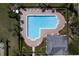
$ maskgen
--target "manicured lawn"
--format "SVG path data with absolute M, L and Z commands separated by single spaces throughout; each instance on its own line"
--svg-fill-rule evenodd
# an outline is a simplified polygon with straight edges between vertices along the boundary
M 25 42 L 23 42 L 22 51 L 23 54 L 26 55 L 32 55 L 32 48 L 28 46 Z
M 38 46 L 37 46 L 35 51 L 36 53 L 36 55 L 45 55 L 46 53 L 46 39 L 44 38 L 43 42 Z
M 65 25 L 65 27 L 61 30 L 58 32 L 62 35 L 67 35 L 67 25 Z
M 57 7 L 60 8 L 65 7 L 66 4 L 62 3 L 63 4 L 59 3 L 50 3 L 49 5 L 53 7 Z
M 59 4 L 53 3 L 48 4 L 46 3 L 47 4 L 43 3 L 45 4 L 40 3 L 40 5 L 37 3 L 26 3 L 28 4 L 24 3 L 25 4 L 18 4 L 21 5 L 25 6 L 29 8 L 30 7 L 40 7 L 41 4 L 42 7 L 46 7 L 46 5 L 48 5 L 52 7 L 63 7 L 65 5 L 67 4 L 61 3 L 63 4 L 57 3 Z
M 16 19 L 12 19 L 8 17 L 8 5 L 10 4 L 0 4 L 0 40 L 3 39 L 1 40 L 6 41 L 8 39 L 10 41 L 9 44 L 10 48 L 9 49 L 9 55 L 15 55 L 14 50 L 17 50 L 18 48 L 18 41 L 16 33 L 14 29 L 15 29 L 15 25 L 17 25 L 17 23 Z M 6 52 L 5 51 L 5 53 L 6 53 Z
M 46 49 L 46 45 L 45 38 L 42 43 L 38 46 L 35 48 L 35 54 L 38 55 L 45 55 Z M 25 55 L 32 55 L 32 48 L 30 47 L 23 41 L 22 46 L 23 44 L 22 49 L 22 53 Z

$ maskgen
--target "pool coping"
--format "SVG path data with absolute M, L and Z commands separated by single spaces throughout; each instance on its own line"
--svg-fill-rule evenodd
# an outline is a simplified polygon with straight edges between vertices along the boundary
M 46 10 L 46 12 L 41 12 L 41 9 L 39 8 L 26 8 L 26 11 L 25 11 L 22 9 L 19 10 L 21 11 L 23 15 L 20 15 L 20 20 L 23 20 L 24 22 L 25 23 L 20 25 L 24 30 L 20 32 L 24 39 L 26 44 L 30 46 L 30 47 L 34 47 L 39 46 L 42 42 L 44 37 L 46 37 L 49 33 L 49 35 L 52 34 L 50 35 L 58 34 L 61 29 L 63 29 L 63 28 L 65 25 L 65 19 L 63 15 L 62 15 L 58 12 L 54 12 L 53 14 L 51 10 Z M 26 34 L 25 31 L 26 33 L 26 28 L 25 27 L 27 26 L 25 22 L 26 22 L 26 16 L 31 15 L 39 15 L 37 14 L 42 15 L 47 16 L 45 15 L 49 16 L 47 15 L 52 16 L 50 15 L 54 16 L 58 16 L 57 17 L 59 21 L 59 24 L 56 29 L 42 29 L 41 32 L 41 37 L 35 41 L 32 41 L 26 37 L 28 36 L 24 35 Z

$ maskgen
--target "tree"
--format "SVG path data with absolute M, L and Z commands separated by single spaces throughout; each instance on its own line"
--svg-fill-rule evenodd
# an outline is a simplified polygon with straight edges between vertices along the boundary
M 10 18 L 16 18 L 17 16 L 17 14 L 15 12 L 11 11 L 8 13 Z
M 79 20 L 78 16 L 76 16 L 74 15 L 73 19 L 71 21 L 70 28 L 72 33 L 70 34 L 72 35 L 74 40 L 69 44 L 69 48 L 67 49 L 69 49 L 69 53 L 73 55 L 79 55 Z

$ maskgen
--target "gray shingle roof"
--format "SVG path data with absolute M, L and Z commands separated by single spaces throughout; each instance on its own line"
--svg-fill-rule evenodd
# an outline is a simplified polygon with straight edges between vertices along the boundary
M 46 42 L 47 46 L 46 53 L 50 55 L 52 54 L 53 56 L 54 54 L 58 55 L 62 54 L 66 54 L 67 50 L 66 52 L 67 48 L 67 37 L 65 36 L 59 35 L 55 35 L 51 36 L 53 35 L 49 35 L 45 38 L 47 39 Z

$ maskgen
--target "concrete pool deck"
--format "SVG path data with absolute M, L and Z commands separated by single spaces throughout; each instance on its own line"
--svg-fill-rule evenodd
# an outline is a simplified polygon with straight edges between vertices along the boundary
M 26 8 L 26 11 L 25 11 L 22 9 L 19 10 L 22 12 L 22 15 L 20 15 L 20 20 L 23 20 L 24 22 L 24 24 L 19 25 L 24 29 L 20 32 L 24 39 L 26 44 L 30 46 L 31 47 L 35 47 L 40 45 L 43 40 L 43 38 L 47 36 L 47 34 L 52 34 L 50 35 L 58 34 L 61 29 L 63 29 L 63 28 L 65 25 L 65 19 L 63 15 L 62 15 L 58 12 L 56 12 L 52 13 L 52 10 L 47 10 L 44 12 L 43 13 L 41 8 Z M 47 15 L 52 16 L 57 16 L 58 19 L 56 20 L 59 20 L 59 23 L 56 29 L 41 29 L 41 34 L 39 39 L 35 41 L 31 41 L 30 38 L 29 40 L 26 34 L 26 16 L 30 15 L 28 16 L 32 15 L 36 16 L 34 15 L 40 15 L 49 16 Z M 52 21 L 52 23 L 53 23 L 53 22 Z

